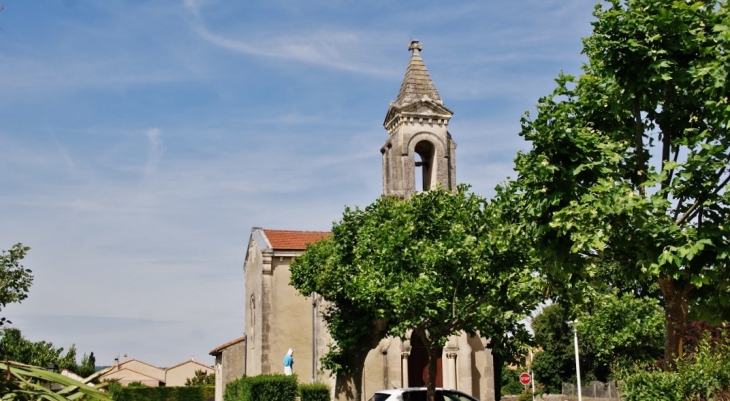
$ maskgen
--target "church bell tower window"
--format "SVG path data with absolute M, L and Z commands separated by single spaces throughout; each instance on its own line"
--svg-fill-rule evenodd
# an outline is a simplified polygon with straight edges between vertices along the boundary
M 435 149 L 433 144 L 428 141 L 421 141 L 416 144 L 414 151 L 416 190 L 419 191 L 427 191 L 432 189 L 432 183 L 436 181 L 434 175 L 436 169 L 434 164 L 435 156 Z

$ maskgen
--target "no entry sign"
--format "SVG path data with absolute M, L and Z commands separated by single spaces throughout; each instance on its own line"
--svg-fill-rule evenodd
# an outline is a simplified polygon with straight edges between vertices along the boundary
M 519 376 L 520 382 L 521 384 L 525 385 L 525 386 L 530 384 L 531 382 L 531 377 L 529 373 L 523 373 Z

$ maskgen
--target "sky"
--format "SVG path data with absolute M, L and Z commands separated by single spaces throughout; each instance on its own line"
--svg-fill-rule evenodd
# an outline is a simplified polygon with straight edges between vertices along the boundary
M 388 136 L 382 125 L 390 100 L 395 100 L 411 54 L 406 50 L 411 38 L 422 41 L 421 55 L 446 106 L 455 113 L 448 128 L 456 142 L 456 181 L 471 184 L 474 192 L 490 197 L 496 185 L 511 175 L 515 153 L 530 146 L 520 136 L 520 117 L 553 89 L 560 70 L 577 75 L 584 60 L 580 39 L 590 35 L 594 0 L 433 1 L 277 0 L 0 0 L 0 151 L 0 250 L 19 242 L 32 248 L 23 263 L 36 277 L 26 300 L 0 310 L 31 341 L 45 340 L 65 349 L 75 343 L 79 355 L 94 351 L 98 365 L 111 365 L 115 357 L 135 358 L 160 366 L 170 366 L 191 358 L 212 365 L 211 349 L 243 335 L 245 306 L 243 264 L 251 228 L 328 230 L 347 206 L 367 206 L 382 193 L 380 148 Z

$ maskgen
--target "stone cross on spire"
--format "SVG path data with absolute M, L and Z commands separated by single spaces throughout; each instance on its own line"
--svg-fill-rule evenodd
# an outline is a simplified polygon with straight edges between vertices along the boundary
M 413 39 L 408 46 L 408 50 L 413 52 L 414 56 L 415 55 L 419 54 L 419 51 L 423 49 L 423 45 L 416 39 Z

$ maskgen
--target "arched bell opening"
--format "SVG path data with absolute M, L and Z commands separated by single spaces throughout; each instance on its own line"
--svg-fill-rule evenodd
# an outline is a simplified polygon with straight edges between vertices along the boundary
M 434 163 L 435 159 L 435 147 L 430 141 L 422 140 L 416 144 L 414 150 L 415 172 L 415 187 L 416 191 L 427 191 L 432 189 L 432 185 L 436 182 L 435 175 L 435 167 Z

